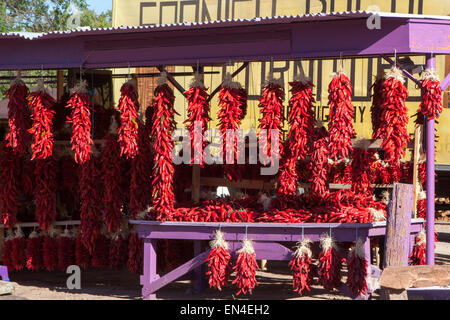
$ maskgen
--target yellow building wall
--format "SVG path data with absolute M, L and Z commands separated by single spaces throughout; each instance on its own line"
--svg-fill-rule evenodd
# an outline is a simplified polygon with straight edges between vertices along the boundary
M 382 11 L 390 12 L 440 15 L 450 15 L 450 1 L 446 0 L 300 0 L 174 0 L 167 1 L 113 0 L 113 26 L 133 25 L 166 24 L 193 21 L 208 21 L 237 18 L 251 18 L 257 16 L 290 15 L 325 12 L 356 10 L 366 10 L 375 5 Z M 351 78 L 355 93 L 354 103 L 356 114 L 354 126 L 358 136 L 369 138 L 372 133 L 370 115 L 370 87 L 379 67 L 389 70 L 390 66 L 383 60 L 375 58 L 365 59 L 343 59 L 344 69 Z M 273 61 L 273 69 L 275 77 L 284 77 L 286 92 L 286 106 L 290 96 L 288 83 L 299 71 L 300 62 L 307 75 L 312 75 L 313 82 L 316 86 L 315 90 L 317 103 L 316 114 L 317 118 L 326 122 L 328 117 L 327 90 L 331 75 L 339 61 L 327 60 L 318 60 L 314 61 Z M 248 113 L 242 124 L 243 129 L 257 128 L 258 124 L 259 111 L 257 99 L 261 90 L 261 85 L 270 69 L 270 62 L 252 62 L 236 79 L 246 86 L 250 96 Z M 445 108 L 436 127 L 440 138 L 437 144 L 437 163 L 450 164 L 450 110 Z M 205 85 L 212 90 L 220 84 L 224 72 L 233 72 L 240 66 L 239 62 L 231 63 L 225 67 L 206 67 L 204 71 L 219 71 L 220 75 L 205 75 Z M 420 102 L 420 92 L 412 81 L 406 81 L 410 95 L 407 104 L 411 116 L 416 113 Z M 176 119 L 180 128 L 186 115 L 186 101 L 180 93 L 176 92 L 176 109 L 180 116 Z M 445 56 L 438 56 L 436 70 L 442 80 L 445 76 Z M 217 98 L 211 102 L 211 127 L 217 126 Z M 116 101 L 120 95 L 119 89 L 122 83 L 118 80 L 114 81 Z M 176 78 L 187 89 L 190 79 L 183 77 Z M 425 64 L 425 57 L 411 57 L 416 64 Z M 176 72 L 193 71 L 188 67 L 176 67 Z M 413 119 L 410 119 L 409 130 L 413 133 Z M 121 69 L 120 73 L 127 72 Z

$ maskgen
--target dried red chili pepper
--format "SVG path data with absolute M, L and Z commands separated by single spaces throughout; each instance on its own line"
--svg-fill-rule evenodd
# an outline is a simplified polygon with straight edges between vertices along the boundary
M 442 106 L 442 91 L 438 77 L 435 75 L 433 70 L 427 69 L 424 73 L 424 79 L 421 84 L 421 96 L 422 100 L 420 106 L 419 112 L 429 120 L 434 119 L 440 115 L 443 111 Z
M 426 219 L 426 211 L 427 213 L 426 198 L 427 196 L 426 191 L 423 191 L 419 192 L 417 200 L 417 217 L 420 218 L 427 220 Z
M 28 89 L 25 84 L 21 79 L 17 78 L 11 83 L 11 87 L 4 93 L 5 97 L 9 99 L 8 106 L 8 117 L 9 131 L 6 136 L 6 146 L 11 148 L 13 152 L 19 155 L 22 155 L 26 153 L 31 138 L 28 132 L 31 125 L 30 116 L 27 104 Z
M 208 264 L 208 270 L 206 274 L 209 276 L 209 283 L 210 287 L 221 291 L 223 287 L 227 284 L 231 274 L 231 267 L 230 263 L 231 259 L 231 256 L 228 250 L 228 246 L 221 231 L 216 231 L 214 240 L 210 242 L 211 249 L 212 249 L 206 261 Z
M 36 231 L 32 231 L 29 236 L 27 240 L 26 259 L 26 268 L 29 270 L 34 271 L 38 271 L 42 266 L 41 249 L 42 247 L 41 242 L 41 238 Z
M 426 265 L 426 234 L 423 230 L 416 238 L 412 253 L 411 254 L 409 258 L 409 265 Z
M 227 74 L 219 93 L 219 113 L 218 111 L 219 126 L 221 133 L 223 154 L 226 160 L 224 168 L 227 179 L 231 181 L 237 181 L 242 180 L 241 166 L 237 165 L 239 155 L 238 142 L 238 137 L 234 135 L 240 127 L 241 121 L 244 117 L 244 111 L 247 107 L 247 91 L 241 87 L 240 83 L 232 81 L 231 75 Z M 227 139 L 227 131 L 232 134 L 234 134 Z
M 356 148 L 353 150 L 352 161 L 352 191 L 356 193 L 361 193 L 365 194 L 372 193 L 373 189 L 371 182 L 372 181 L 371 174 L 372 155 L 366 150 L 360 148 Z
M 2 143 L 1 147 L 0 166 L 0 198 L 2 206 L 1 207 L 1 223 L 10 228 L 14 227 L 16 223 L 16 217 L 20 206 L 19 197 L 19 186 L 20 184 L 18 178 L 20 175 L 20 159 L 14 153 L 11 148 Z
M 36 219 L 41 229 L 45 231 L 49 229 L 49 228 L 56 218 L 57 214 L 56 205 L 57 175 L 55 158 L 51 157 L 51 158 L 37 160 L 35 170 L 35 188 L 34 193 L 36 206 L 35 213 Z
M 289 263 L 289 265 L 293 274 L 293 291 L 298 293 L 299 295 L 303 295 L 304 292 L 311 290 L 312 280 L 313 280 L 312 257 L 312 253 L 310 247 L 311 240 L 307 239 L 302 240 L 304 241 L 298 243 L 297 248 L 294 253 L 294 257 L 292 259 Z
M 128 256 L 128 244 L 126 240 L 120 232 L 116 232 L 116 233 L 112 235 L 112 238 L 110 242 L 109 255 L 109 268 L 116 270 L 120 270 L 126 265 Z
M 283 87 L 284 85 L 280 79 L 274 79 L 272 74 L 270 74 L 262 90 L 262 93 L 259 102 L 261 116 L 259 127 L 260 131 L 258 135 L 259 139 L 264 139 L 260 143 L 264 144 L 263 148 L 267 150 L 266 153 L 267 157 L 271 158 L 282 157 L 283 153 L 283 135 L 282 130 L 284 118 L 284 111 L 283 102 L 285 98 L 285 95 Z M 275 143 L 272 139 L 271 130 L 276 130 L 275 133 L 278 137 L 278 151 L 275 145 Z M 264 161 L 264 164 L 268 164 L 268 161 Z
M 348 157 L 352 150 L 352 143 L 351 139 L 355 137 L 356 134 L 353 128 L 354 110 L 351 99 L 352 95 L 352 86 L 349 79 L 342 70 L 334 75 L 328 89 L 329 95 L 329 105 L 330 109 L 329 116 L 330 121 L 328 125 L 329 137 L 328 145 L 329 151 L 329 158 L 333 160 L 341 160 Z
M 27 97 L 30 109 L 32 110 L 31 118 L 33 122 L 29 131 L 33 136 L 33 142 L 31 146 L 32 154 L 31 159 L 46 159 L 54 154 L 53 153 L 54 137 L 52 132 L 53 128 L 53 120 L 55 112 L 52 108 L 56 102 L 50 94 L 45 90 L 43 80 L 38 80 L 38 85 L 31 94 Z
M 76 236 L 75 243 L 75 260 L 77 265 L 84 269 L 88 268 L 91 264 L 91 257 L 89 252 L 87 248 L 84 244 L 80 233 Z
M 184 93 L 188 102 L 188 119 L 184 121 L 186 128 L 189 132 L 192 146 L 191 157 L 191 164 L 197 164 L 203 167 L 204 163 L 203 151 L 208 142 L 203 139 L 204 135 L 208 128 L 208 123 L 211 119 L 209 114 L 210 110 L 210 106 L 207 100 L 209 97 L 203 82 L 202 75 L 196 74 L 190 86 L 190 89 L 185 92 Z M 196 123 L 202 125 L 198 128 L 196 127 Z
M 23 269 L 25 267 L 26 263 L 25 249 L 26 247 L 26 240 L 22 231 L 20 227 L 19 226 L 16 230 L 14 237 L 11 241 L 12 241 L 12 260 L 14 268 L 14 269 L 11 270 L 19 271 Z
M 368 274 L 368 263 L 366 259 L 362 240 L 358 239 L 354 247 L 349 254 L 347 261 L 348 274 L 346 283 L 350 290 L 354 295 L 361 295 L 368 291 L 366 279 Z
M 245 294 L 249 293 L 252 294 L 252 290 L 258 285 L 256 278 L 256 272 L 259 268 L 257 263 L 254 249 L 251 241 L 244 238 L 242 248 L 238 252 L 239 254 L 237 259 L 236 264 L 233 268 L 234 271 L 236 271 L 236 278 L 232 283 L 237 285 L 239 289 L 237 295 L 241 294 L 241 293 Z
M 102 197 L 104 209 L 103 216 L 103 220 L 109 232 L 114 232 L 118 230 L 123 219 L 121 210 L 123 201 L 123 196 L 121 188 L 122 172 L 121 167 L 120 146 L 117 139 L 117 135 L 113 134 L 108 134 L 105 138 L 105 144 L 101 154 L 102 174 L 104 189 L 103 197 Z
M 175 111 L 173 106 L 175 97 L 172 90 L 165 82 L 164 76 L 159 80 L 160 84 L 155 90 L 153 107 L 154 109 L 154 115 L 151 135 L 152 141 L 152 145 L 154 152 L 152 189 L 153 209 L 157 216 L 157 220 L 163 221 L 171 219 L 174 209 L 175 198 L 173 188 L 173 182 L 175 171 L 172 159 L 172 151 L 174 147 L 174 143 L 172 140 L 171 134 L 176 126 L 174 118 Z M 204 109 L 205 105 L 201 103 L 196 103 L 191 106 Z M 192 88 L 199 91 L 195 94 L 203 97 L 202 92 L 200 88 Z
M 58 269 L 62 271 L 66 271 L 67 267 L 74 264 L 76 260 L 75 257 L 75 241 L 71 232 L 66 228 L 63 233 L 59 235 L 58 242 Z
M 43 267 L 48 271 L 54 271 L 58 264 L 58 253 L 57 232 L 51 227 L 44 235 L 42 242 L 42 257 Z
M 128 254 L 127 269 L 132 273 L 139 274 L 142 272 L 143 262 L 143 241 L 139 237 L 136 232 L 132 232 L 129 238 Z
M 381 73 L 379 73 L 376 78 L 376 79 L 371 88 L 372 92 L 373 92 L 372 97 L 372 103 L 370 111 L 371 113 L 372 131 L 374 135 L 379 129 L 381 123 L 382 109 L 383 100 L 382 97 L 382 91 L 384 80 L 384 75 Z
M 121 87 L 121 97 L 116 109 L 120 112 L 120 126 L 118 132 L 119 136 L 118 140 L 121 148 L 120 154 L 127 159 L 133 159 L 139 154 L 138 139 L 138 111 L 140 107 L 138 100 L 138 94 L 136 90 L 136 80 L 130 80 Z
M 92 105 L 86 90 L 87 83 L 83 81 L 74 88 L 66 107 L 71 110 L 71 115 L 67 118 L 68 123 L 72 123 L 72 135 L 71 139 L 72 149 L 75 153 L 74 158 L 76 163 L 81 164 L 85 164 L 91 157 L 93 141 L 91 135 L 91 130 L 92 124 L 90 119 L 91 115 Z
M 381 117 L 378 131 L 373 134 L 374 139 L 383 139 L 381 147 L 384 151 L 386 161 L 392 163 L 398 163 L 401 158 L 405 155 L 405 149 L 410 139 L 407 128 L 409 116 L 405 103 L 408 93 L 408 89 L 403 85 L 404 79 L 401 71 L 397 68 L 392 68 L 390 73 L 383 82 L 382 91 Z
M 325 289 L 331 290 L 334 288 L 339 288 L 341 281 L 341 274 L 342 262 L 341 258 L 338 254 L 337 249 L 332 238 L 327 235 L 321 239 L 321 244 L 322 250 L 319 256 L 319 264 L 318 266 L 319 280 Z
M 84 244 L 91 254 L 93 252 L 95 240 L 99 234 L 101 222 L 101 210 L 100 205 L 101 201 L 98 189 L 97 189 L 96 184 L 98 177 L 98 172 L 95 163 L 95 159 L 91 158 L 88 162 L 84 163 L 81 167 L 80 176 L 80 195 L 81 207 L 80 218 L 81 220 L 79 230 Z
M 93 248 L 92 258 L 91 262 L 93 267 L 103 269 L 107 269 L 109 265 L 109 256 L 110 240 L 105 234 L 101 233 L 100 233 L 95 240 L 95 242 Z
M 278 190 L 278 194 L 293 195 L 297 195 L 297 183 L 298 179 L 297 164 L 298 160 L 305 160 L 308 154 L 311 150 L 313 132 L 315 124 L 314 107 L 315 100 L 312 92 L 313 84 L 305 78 L 302 78 L 297 81 L 290 83 L 292 96 L 289 102 L 290 109 L 289 118 L 290 131 L 284 147 L 285 153 L 282 162 L 282 166 L 278 181 L 279 185 Z
M 312 144 L 312 150 L 310 166 L 311 172 L 312 170 L 310 181 L 310 191 L 312 195 L 316 195 L 321 198 L 325 198 L 329 194 L 328 181 L 328 148 L 327 148 L 329 136 L 325 128 L 321 126 L 321 128 L 314 130 L 314 141 Z

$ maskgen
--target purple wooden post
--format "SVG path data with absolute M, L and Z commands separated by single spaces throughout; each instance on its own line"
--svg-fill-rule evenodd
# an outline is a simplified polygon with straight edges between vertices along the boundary
M 194 269 L 193 274 L 193 289 L 194 293 L 200 293 L 204 290 L 205 286 L 204 276 L 202 270 L 202 265 L 201 265 Z M 202 252 L 202 241 L 194 241 L 194 255 L 195 257 L 201 254 Z
M 144 258 L 143 265 L 144 271 L 143 280 L 144 280 L 142 292 L 144 299 L 152 299 L 150 300 L 156 299 L 156 294 L 149 292 L 149 288 L 152 281 L 155 281 L 158 277 L 156 271 L 157 260 L 156 247 L 156 240 L 144 239 Z
M 427 193 L 426 206 L 427 210 L 426 217 L 426 230 L 427 250 L 426 259 L 427 265 L 435 265 L 434 256 L 434 233 L 435 229 L 434 225 L 435 213 L 435 205 L 434 201 L 435 197 L 435 119 L 427 119 L 426 126 L 427 127 L 426 134 L 426 150 L 427 154 L 426 171 L 427 178 L 426 181 L 426 189 Z M 432 57 L 429 53 L 426 56 L 426 67 L 435 70 L 435 57 Z

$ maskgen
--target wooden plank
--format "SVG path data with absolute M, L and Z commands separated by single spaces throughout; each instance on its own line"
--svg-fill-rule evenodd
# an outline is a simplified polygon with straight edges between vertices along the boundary
M 62 97 L 64 94 L 64 70 L 57 70 L 57 101 L 60 102 L 61 102 Z
M 414 188 L 413 207 L 414 217 L 417 217 L 417 201 L 418 195 L 420 191 L 420 184 L 418 176 L 419 159 L 422 152 L 422 144 L 423 130 L 423 126 L 422 125 L 415 127 L 414 140 L 413 163 L 413 184 Z
M 393 266 L 408 266 L 408 258 L 409 240 L 411 220 L 413 192 L 413 185 L 396 183 L 392 193 L 392 198 L 389 204 L 388 211 L 388 215 L 386 229 L 384 267 Z
M 193 165 L 192 176 L 192 200 L 195 200 L 193 201 L 198 202 L 200 199 L 200 191 L 201 183 L 200 184 L 201 177 L 200 179 L 201 173 L 201 169 L 199 165 Z
M 364 139 L 359 138 L 355 139 L 352 139 L 352 145 L 354 148 L 359 146 L 362 144 L 364 144 L 367 149 L 380 149 L 383 141 L 382 139 Z

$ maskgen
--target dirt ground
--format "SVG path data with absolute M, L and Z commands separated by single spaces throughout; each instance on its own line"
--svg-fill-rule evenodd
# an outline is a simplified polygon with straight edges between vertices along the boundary
M 120 272 L 96 270 L 84 270 L 82 274 L 81 284 L 82 290 L 67 290 L 66 281 L 68 275 L 63 272 L 39 272 L 35 273 L 24 271 L 9 274 L 11 281 L 17 284 L 14 295 L 0 297 L 2 299 L 59 300 L 130 300 L 141 299 L 141 287 L 139 283 L 139 276 L 133 275 L 126 271 Z M 331 292 L 315 284 L 310 292 L 301 297 L 292 292 L 292 277 L 286 262 L 274 262 L 268 262 L 268 271 L 257 271 L 258 285 L 251 296 L 236 297 L 240 299 L 270 300 L 287 299 L 326 300 L 339 300 L 350 299 L 335 291 Z M 209 289 L 201 294 L 193 294 L 190 281 L 179 281 L 162 288 L 157 294 L 158 299 L 169 300 L 236 299 L 235 295 L 236 289 L 234 285 L 226 287 L 222 293 Z M 436 250 L 436 264 L 450 264 L 450 223 L 436 225 L 436 230 L 439 234 Z M 374 299 L 378 298 L 375 294 Z

